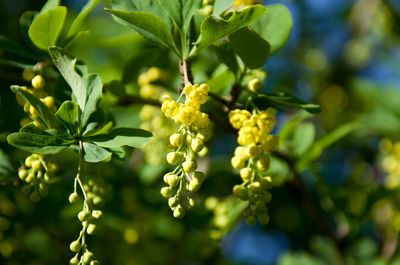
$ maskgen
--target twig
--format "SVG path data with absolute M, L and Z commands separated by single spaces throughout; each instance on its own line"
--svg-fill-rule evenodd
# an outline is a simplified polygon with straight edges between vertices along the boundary
M 193 80 L 192 74 L 191 72 L 190 63 L 186 60 L 181 60 L 179 66 L 181 77 L 181 88 L 182 88 L 190 84 L 192 84 Z

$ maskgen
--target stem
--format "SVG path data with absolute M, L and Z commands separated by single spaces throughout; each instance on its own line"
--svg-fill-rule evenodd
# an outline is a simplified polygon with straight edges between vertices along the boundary
M 187 60 L 183 59 L 180 62 L 179 67 L 182 81 L 181 82 L 181 86 L 182 88 L 188 85 L 192 84 L 193 80 L 192 73 L 191 74 L 190 64 Z
M 78 183 L 83 194 L 84 198 L 84 203 L 87 204 L 88 197 L 87 196 L 81 177 L 81 173 L 83 162 L 83 143 L 81 139 L 79 142 L 79 160 L 78 165 L 77 174 L 75 178 L 75 191 L 76 189 L 76 183 Z

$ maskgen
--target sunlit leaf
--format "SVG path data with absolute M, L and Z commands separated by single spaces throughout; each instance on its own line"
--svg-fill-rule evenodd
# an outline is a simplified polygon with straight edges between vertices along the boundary
M 65 20 L 67 13 L 66 7 L 59 6 L 40 14 L 34 19 L 29 29 L 28 33 L 30 38 L 35 45 L 39 48 L 43 50 L 47 50 L 49 46 L 55 45 L 64 25 Z
M 123 146 L 127 146 L 139 148 L 143 148 L 151 139 L 153 135 L 149 132 L 141 129 L 127 128 L 116 128 L 105 134 L 88 137 L 87 136 L 86 141 L 91 141 L 95 143 L 100 146 L 108 148 L 113 148 Z

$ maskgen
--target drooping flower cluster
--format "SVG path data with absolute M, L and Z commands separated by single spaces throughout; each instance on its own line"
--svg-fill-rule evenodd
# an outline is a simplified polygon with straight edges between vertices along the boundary
M 239 145 L 236 149 L 234 155 L 231 160 L 232 168 L 240 170 L 240 176 L 243 182 L 239 185 L 234 186 L 233 191 L 234 195 L 245 201 L 249 202 L 248 207 L 243 212 L 249 223 L 255 223 L 256 219 L 262 224 L 267 223 L 269 218 L 265 204 L 271 199 L 271 195 L 266 190 L 270 185 L 271 181 L 271 177 L 267 175 L 270 163 L 269 155 L 271 151 L 276 149 L 278 142 L 278 137 L 270 134 L 276 123 L 275 114 L 276 110 L 272 108 L 251 113 L 249 111 L 236 109 L 229 113 L 229 120 L 231 124 L 235 129 L 239 129 L 237 141 Z
M 55 164 L 45 160 L 43 156 L 37 154 L 33 154 L 27 157 L 26 157 L 24 165 L 18 171 L 19 178 L 30 185 L 23 188 L 30 193 L 30 198 L 33 202 L 37 202 L 41 196 L 46 196 L 48 192 L 48 185 L 53 178 L 54 178 L 54 174 L 57 168 Z
M 186 210 L 191 209 L 195 203 L 192 193 L 198 190 L 205 177 L 204 173 L 197 170 L 197 156 L 205 155 L 207 151 L 205 144 L 209 137 L 210 127 L 210 122 L 208 114 L 201 112 L 200 108 L 207 100 L 209 89 L 208 84 L 194 85 L 191 84 L 184 87 L 181 97 L 185 95 L 185 103 L 180 103 L 174 100 L 170 97 L 166 96 L 162 105 L 161 109 L 165 116 L 171 119 L 180 126 L 178 131 L 170 136 L 169 141 L 170 146 L 175 149 L 167 154 L 166 158 L 168 163 L 172 165 L 177 165 L 174 171 L 167 173 L 164 177 L 164 181 L 169 185 L 161 189 L 161 194 L 168 199 L 168 203 L 175 217 L 179 218 L 184 216 Z
M 386 139 L 381 142 L 381 150 L 383 157 L 381 164 L 384 171 L 388 173 L 385 179 L 385 186 L 389 189 L 394 189 L 400 187 L 400 142 L 393 142 L 390 140 Z
M 140 126 L 141 128 L 152 132 L 153 137 L 150 143 L 146 145 L 144 149 L 145 159 L 148 164 L 157 165 L 161 164 L 164 160 L 164 154 L 169 150 L 165 143 L 168 139 L 169 135 L 173 133 L 176 129 L 175 123 L 163 115 L 159 107 L 147 104 L 144 104 L 139 115 L 141 123 Z M 151 67 L 146 71 L 139 75 L 138 82 L 140 96 L 145 99 L 156 100 L 161 100 L 162 95 L 165 95 L 166 93 L 163 87 L 154 83 L 161 81 L 167 81 L 169 75 L 164 71 L 155 67 Z
M 103 199 L 102 195 L 110 190 L 110 187 L 101 179 L 90 179 L 87 184 L 83 184 L 83 188 L 82 192 L 84 198 L 83 207 L 77 216 L 82 225 L 82 228 L 78 238 L 70 243 L 70 250 L 76 254 L 70 261 L 70 265 L 86 264 L 91 265 L 99 264 L 99 262 L 95 259 L 93 253 L 88 248 L 86 236 L 87 234 L 92 235 L 97 231 L 97 223 L 101 218 L 103 214 L 101 210 L 95 209 L 95 206 L 101 204 Z M 77 183 L 82 181 L 76 177 L 75 182 L 74 190 L 69 197 L 69 201 L 71 204 L 79 202 L 80 198 L 77 189 Z

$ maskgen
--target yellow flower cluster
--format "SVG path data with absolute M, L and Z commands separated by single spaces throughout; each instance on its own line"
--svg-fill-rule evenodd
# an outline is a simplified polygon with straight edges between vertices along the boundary
M 385 184 L 388 189 L 394 189 L 400 187 L 400 142 L 393 143 L 391 140 L 386 139 L 381 142 L 381 151 L 383 155 L 382 163 L 382 167 L 387 173 Z
M 165 143 L 171 133 L 172 133 L 177 129 L 175 123 L 163 115 L 159 107 L 146 104 L 142 108 L 139 114 L 140 122 L 141 120 L 140 128 L 151 131 L 153 135 L 151 142 L 145 146 L 143 150 L 145 155 L 145 161 L 149 164 L 158 165 L 164 162 L 164 155 L 162 155 L 168 151 L 168 149 Z M 169 75 L 164 71 L 156 67 L 152 67 L 138 76 L 139 93 L 141 97 L 145 99 L 159 100 L 165 94 L 163 86 L 154 84 L 160 81 L 167 81 Z
M 23 188 L 30 193 L 30 198 L 34 203 L 40 199 L 40 196 L 46 196 L 48 192 L 48 185 L 50 181 L 54 178 L 54 174 L 57 168 L 58 167 L 54 164 L 45 160 L 43 156 L 36 154 L 32 154 L 25 159 L 24 165 L 18 171 L 19 178 L 30 185 Z
M 243 181 L 241 185 L 234 186 L 233 191 L 234 195 L 245 201 L 250 202 L 244 213 L 249 223 L 255 223 L 257 218 L 261 224 L 267 223 L 269 218 L 266 211 L 265 203 L 269 201 L 271 196 L 266 190 L 270 185 L 271 181 L 271 177 L 265 175 L 269 168 L 270 161 L 269 156 L 270 152 L 276 149 L 278 142 L 278 137 L 270 134 L 276 123 L 276 117 L 275 119 L 276 110 L 272 108 L 251 113 L 249 111 L 236 109 L 229 113 L 229 120 L 231 124 L 235 129 L 239 129 L 237 141 L 239 145 L 236 149 L 234 155 L 231 160 L 231 164 L 234 169 L 240 170 L 240 176 Z
M 208 85 L 204 84 L 198 85 L 199 84 L 191 85 L 191 84 L 184 87 L 182 94 L 185 98 L 185 103 L 180 103 L 167 96 L 164 99 L 161 109 L 165 116 L 176 122 L 180 127 L 178 132 L 172 134 L 169 139 L 170 146 L 175 149 L 167 154 L 166 159 L 169 164 L 177 166 L 174 171 L 167 173 L 164 177 L 164 181 L 168 186 L 161 188 L 161 194 L 168 199 L 168 203 L 175 217 L 180 218 L 184 216 L 186 210 L 191 209 L 195 203 L 192 193 L 198 190 L 205 177 L 204 173 L 200 171 L 196 171 L 197 167 L 197 156 L 203 156 L 208 152 L 205 143 L 209 136 L 210 126 L 210 120 L 206 113 L 201 112 L 200 108 L 207 100 L 209 89 Z

